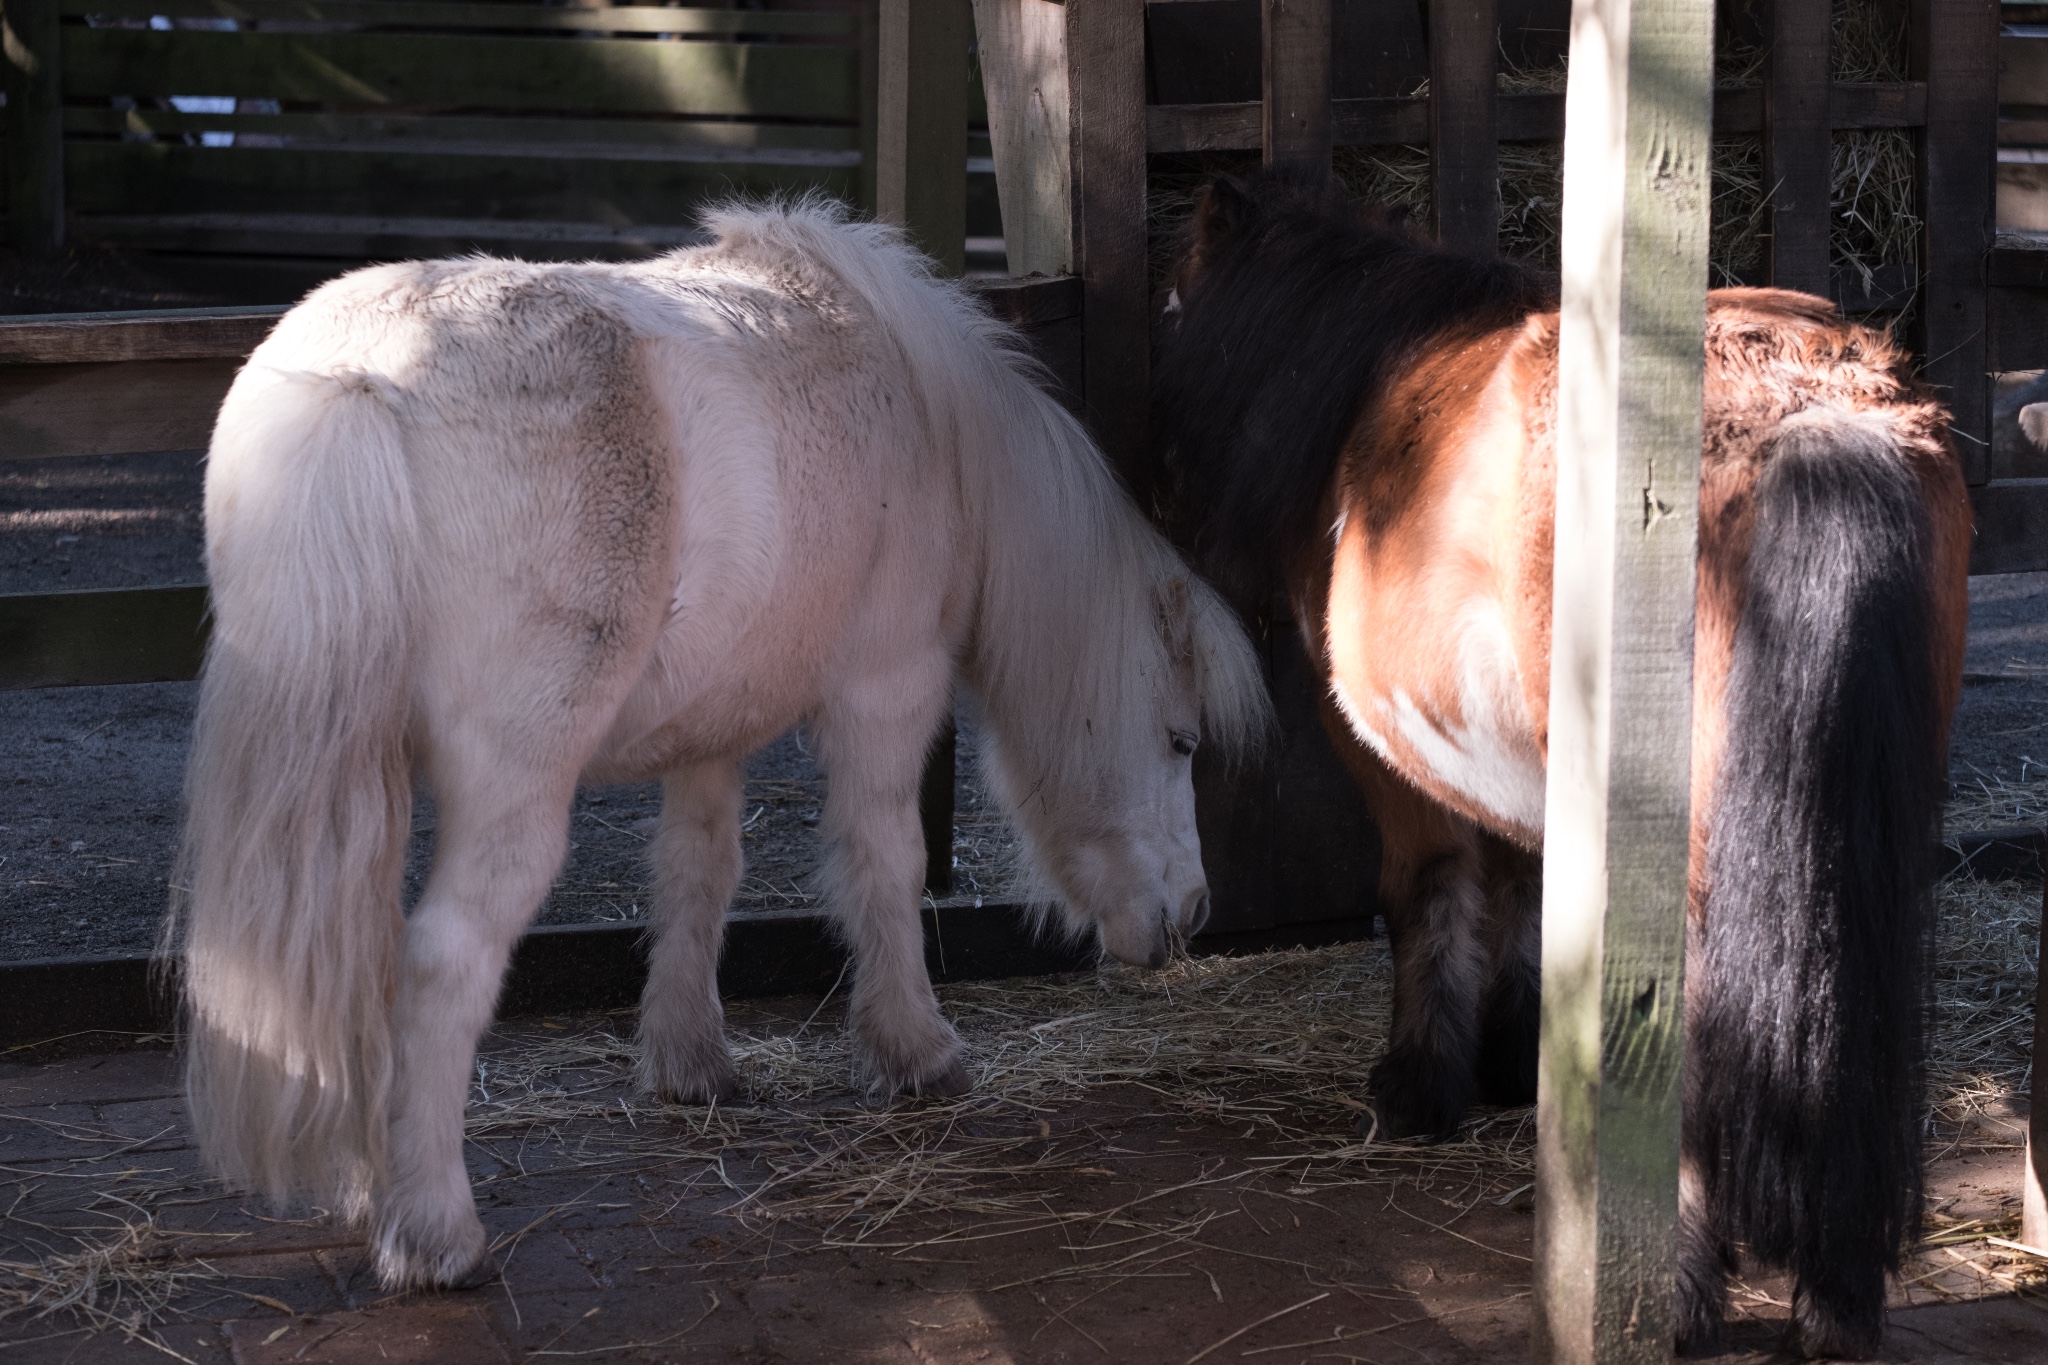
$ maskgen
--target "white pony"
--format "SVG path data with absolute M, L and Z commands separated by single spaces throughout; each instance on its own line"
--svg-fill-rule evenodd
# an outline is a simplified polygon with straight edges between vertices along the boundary
M 1253 656 L 1233 616 L 1136 511 L 1078 424 L 1044 392 L 1014 337 L 889 230 L 811 203 L 710 213 L 716 243 L 639 264 L 543 265 L 481 259 L 374 267 L 327 284 L 285 317 L 235 381 L 213 434 L 204 501 L 215 620 L 190 766 L 180 908 L 191 1110 L 204 1152 L 224 1175 L 280 1200 L 300 1195 L 371 1225 L 380 1274 L 388 1286 L 462 1283 L 483 1269 L 485 1244 L 461 1159 L 466 1088 L 510 952 L 560 868 L 578 781 L 663 780 L 650 974 L 642 1003 L 640 1083 L 677 1101 L 710 1101 L 735 1087 L 715 983 L 724 915 L 742 872 L 738 825 L 744 757 L 800 720 L 814 732 L 829 778 L 827 887 L 855 963 L 850 1022 L 873 1084 L 911 1093 L 957 1094 L 969 1080 L 922 965 L 918 777 L 957 676 L 982 704 L 996 788 L 1076 931 L 1092 924 L 1113 956 L 1153 966 L 1207 915 L 1188 761 L 1200 730 L 1235 744 L 1260 730 L 1266 703 Z M 433 870 L 410 917 L 401 910 L 401 867 L 416 776 L 439 802 Z

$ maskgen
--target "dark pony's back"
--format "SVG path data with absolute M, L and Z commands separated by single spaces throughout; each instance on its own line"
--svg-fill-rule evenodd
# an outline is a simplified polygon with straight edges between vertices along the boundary
M 1212 572 L 1243 593 L 1269 588 L 1317 528 L 1311 524 L 1347 437 L 1367 408 L 1373 393 L 1421 343 L 1442 333 L 1492 330 L 1553 304 L 1549 289 L 1521 267 L 1473 260 L 1420 241 L 1378 209 L 1358 205 L 1337 188 L 1301 185 L 1269 172 L 1245 180 L 1221 179 L 1209 188 L 1192 222 L 1175 285 L 1181 306 L 1154 375 L 1152 428 L 1159 461 L 1171 480 L 1174 520 Z

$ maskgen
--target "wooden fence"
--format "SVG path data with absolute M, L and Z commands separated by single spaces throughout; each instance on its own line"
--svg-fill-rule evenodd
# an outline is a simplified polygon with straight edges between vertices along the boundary
M 812 190 L 874 206 L 877 0 L 789 0 L 763 8 L 574 5 L 497 0 L 480 3 L 402 3 L 398 0 L 10 0 L 7 125 L 9 218 L 17 247 L 47 254 L 69 239 L 148 253 L 165 278 L 206 296 L 283 302 L 352 262 L 485 250 L 534 258 L 634 257 L 694 240 L 693 210 L 722 194 Z M 992 178 L 973 175 L 984 236 L 995 229 Z M 987 156 L 962 126 L 953 157 Z M 962 123 L 979 113 L 971 96 Z

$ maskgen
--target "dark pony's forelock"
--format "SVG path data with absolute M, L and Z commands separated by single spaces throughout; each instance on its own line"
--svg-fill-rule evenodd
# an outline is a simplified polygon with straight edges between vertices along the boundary
M 1208 188 L 1187 230 L 1174 277 L 1181 308 L 1164 341 L 1152 388 L 1155 453 L 1169 480 L 1176 534 L 1241 601 L 1261 597 L 1318 528 L 1312 523 L 1347 437 L 1400 361 L 1433 335 L 1504 327 L 1550 304 L 1550 290 L 1522 266 L 1471 259 L 1419 240 L 1384 209 L 1359 204 L 1337 187 L 1262 172 L 1247 179 L 1222 178 Z

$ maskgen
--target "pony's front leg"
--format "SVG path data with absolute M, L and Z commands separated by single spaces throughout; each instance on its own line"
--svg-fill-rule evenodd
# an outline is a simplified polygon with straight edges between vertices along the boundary
M 732 1096 L 737 1078 L 723 1032 L 717 975 L 725 916 L 743 872 L 739 810 L 743 789 L 742 765 L 736 760 L 720 759 L 683 768 L 665 777 L 660 826 L 649 852 L 654 876 L 654 938 L 641 1010 L 638 1079 L 643 1090 L 683 1103 L 709 1103 Z
M 942 1016 L 926 970 L 920 909 L 925 861 L 918 807 L 919 780 L 944 700 L 944 692 L 909 716 L 827 716 L 821 731 L 828 786 L 822 824 L 827 843 L 826 884 L 854 960 L 850 1020 L 864 1068 L 875 1086 L 910 1094 L 957 1095 L 969 1089 L 957 1035 Z
M 573 767 L 552 775 L 510 765 L 463 783 L 437 781 L 438 825 L 433 866 L 420 903 L 406 925 L 394 1017 L 395 1069 L 392 1086 L 388 1185 L 379 1196 L 372 1240 L 379 1277 L 389 1288 L 472 1283 L 486 1270 L 484 1230 L 475 1209 L 463 1156 L 463 1117 L 478 1041 L 492 1019 L 511 949 L 535 913 L 566 853 L 568 811 L 574 787 Z

